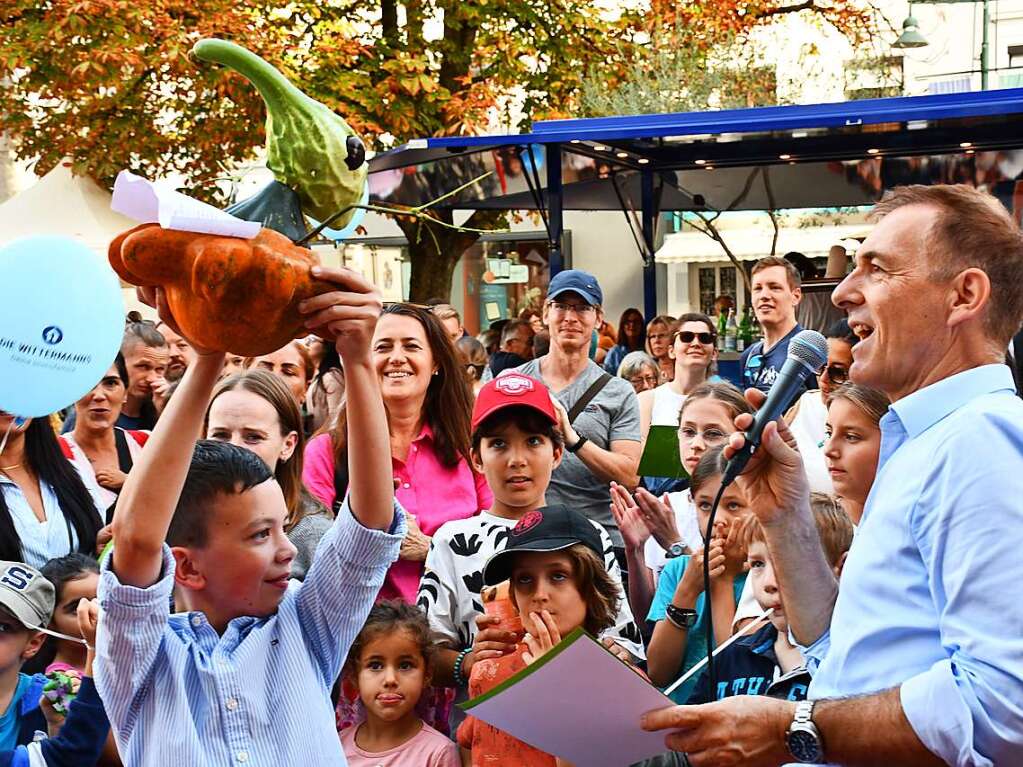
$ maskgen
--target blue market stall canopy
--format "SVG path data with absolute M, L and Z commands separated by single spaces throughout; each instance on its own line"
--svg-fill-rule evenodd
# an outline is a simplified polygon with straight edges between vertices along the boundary
M 868 205 L 878 200 L 883 190 L 899 183 L 983 182 L 1012 208 L 1011 198 L 1016 180 L 1023 172 L 1023 89 L 867 100 L 830 104 L 536 122 L 530 134 L 419 139 L 370 160 L 370 191 L 374 201 L 418 205 L 443 196 L 464 183 L 489 172 L 489 176 L 440 204 L 457 209 L 547 209 L 548 159 L 559 158 L 562 208 L 566 210 L 639 210 L 642 206 L 642 179 L 652 177 L 657 210 L 750 210 Z

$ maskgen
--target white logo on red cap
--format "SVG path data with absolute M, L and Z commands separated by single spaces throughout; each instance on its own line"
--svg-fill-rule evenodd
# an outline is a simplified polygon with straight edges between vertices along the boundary
M 519 396 L 525 394 L 534 390 L 534 384 L 532 380 L 527 377 L 516 375 L 506 375 L 496 378 L 495 388 L 504 394 L 511 396 Z

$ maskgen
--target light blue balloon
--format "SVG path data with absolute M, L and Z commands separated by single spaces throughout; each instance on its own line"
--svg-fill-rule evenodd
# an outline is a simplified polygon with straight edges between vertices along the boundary
M 124 307 L 118 279 L 108 264 L 85 246 L 67 237 L 38 236 L 20 239 L 0 249 L 0 284 L 4 285 L 5 297 L 0 303 L 0 409 L 20 417 L 42 417 L 74 403 L 103 377 L 119 350 L 124 328 Z
M 350 222 L 343 229 L 337 230 L 326 228 L 321 231 L 320 235 L 330 240 L 337 242 L 343 241 L 355 233 L 356 228 L 360 225 L 367 212 L 364 208 L 355 208 Z M 364 206 L 368 204 L 369 196 L 369 188 L 368 183 L 363 186 L 363 193 L 361 198 L 359 204 Z M 314 229 L 320 223 L 310 218 Z

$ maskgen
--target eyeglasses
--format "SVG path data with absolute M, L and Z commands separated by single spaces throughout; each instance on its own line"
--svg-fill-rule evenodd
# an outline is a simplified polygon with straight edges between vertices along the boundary
M 697 333 L 690 331 L 677 331 L 672 340 L 676 339 L 680 340 L 684 343 L 691 343 L 697 338 L 702 345 L 710 345 L 714 343 L 716 339 L 716 334 L 709 332 L 701 332 Z
M 830 365 L 825 367 L 823 372 L 827 373 L 828 378 L 832 383 L 839 384 L 843 383 L 848 380 L 849 373 L 847 369 L 833 365 Z
M 655 387 L 659 382 L 659 378 L 655 375 L 649 374 L 647 375 L 636 376 L 628 379 L 633 386 L 638 386 L 645 385 L 651 387 Z
M 557 301 L 551 301 L 549 306 L 560 313 L 565 314 L 572 312 L 580 316 L 586 316 L 595 313 L 595 307 L 588 304 L 574 304 Z

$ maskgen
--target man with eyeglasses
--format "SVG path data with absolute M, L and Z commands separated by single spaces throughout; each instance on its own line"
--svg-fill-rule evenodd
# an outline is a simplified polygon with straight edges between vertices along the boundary
M 796 309 L 802 298 L 800 274 L 788 260 L 772 256 L 758 261 L 753 267 L 751 277 L 752 301 L 755 315 L 763 330 L 764 339 L 753 344 L 743 353 L 740 363 L 743 388 L 755 388 L 766 394 L 770 392 L 787 358 L 789 341 L 803 329 L 796 320 Z M 805 381 L 805 391 L 818 387 L 813 374 L 807 374 Z M 799 392 L 787 406 L 792 406 L 803 392 Z
M 611 514 L 609 482 L 614 481 L 634 490 L 638 482 L 637 471 L 641 448 L 638 399 L 627 380 L 610 376 L 588 357 L 592 334 L 603 318 L 601 288 L 593 275 L 581 270 L 564 270 L 551 279 L 543 310 L 543 320 L 550 333 L 550 348 L 547 354 L 515 368 L 517 372 L 544 381 L 551 391 L 559 415 L 566 451 L 561 463 L 554 471 L 546 499 L 549 505 L 562 504 L 578 510 L 607 529 L 617 550 L 621 566 L 625 566 L 623 541 Z M 580 413 L 570 421 L 568 414 L 577 404 L 588 398 Z

